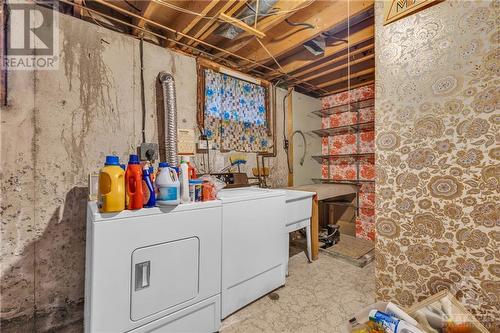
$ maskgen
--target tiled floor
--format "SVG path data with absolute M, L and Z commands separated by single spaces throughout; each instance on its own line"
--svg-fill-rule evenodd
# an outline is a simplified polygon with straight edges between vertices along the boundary
M 365 268 L 360 268 L 321 253 L 318 260 L 311 264 L 308 263 L 304 253 L 300 253 L 290 258 L 289 269 L 289 276 L 284 287 L 275 292 L 280 295 L 278 300 L 273 300 L 267 295 L 237 312 L 224 320 L 221 331 L 223 333 L 276 332 L 297 332 L 301 333 L 314 332 L 341 332 L 341 325 L 355 313 L 367 305 L 374 302 L 374 263 L 369 263 Z

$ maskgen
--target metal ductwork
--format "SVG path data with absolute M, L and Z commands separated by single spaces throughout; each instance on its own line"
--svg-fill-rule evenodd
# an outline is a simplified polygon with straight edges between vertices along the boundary
M 174 77 L 170 73 L 164 72 L 160 72 L 159 77 L 163 93 L 163 102 L 165 125 L 165 154 L 166 160 L 170 165 L 175 167 L 178 166 L 178 160 L 177 129 L 177 115 L 176 98 Z
M 216 34 L 223 37 L 233 40 L 234 39 L 243 32 L 243 30 L 230 24 L 224 24 L 217 30 Z M 258 0 L 259 4 L 258 17 L 264 17 L 272 15 L 271 10 L 273 6 L 277 3 L 277 0 Z M 237 18 L 248 24 L 253 26 L 253 23 L 255 19 L 255 9 L 251 5 L 247 4 L 247 9 L 240 13 Z

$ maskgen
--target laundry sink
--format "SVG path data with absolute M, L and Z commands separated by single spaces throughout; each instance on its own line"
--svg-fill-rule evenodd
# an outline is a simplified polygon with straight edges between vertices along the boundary
M 312 198 L 315 193 L 313 192 L 290 190 L 286 189 L 286 224 L 287 228 L 296 224 L 307 221 L 307 225 L 312 214 Z

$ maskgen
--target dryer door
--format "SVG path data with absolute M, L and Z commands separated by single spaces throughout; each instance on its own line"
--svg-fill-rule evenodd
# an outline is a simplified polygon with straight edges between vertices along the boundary
M 132 253 L 131 320 L 136 321 L 190 300 L 198 296 L 199 258 L 199 239 L 195 237 L 188 238 L 137 249 Z

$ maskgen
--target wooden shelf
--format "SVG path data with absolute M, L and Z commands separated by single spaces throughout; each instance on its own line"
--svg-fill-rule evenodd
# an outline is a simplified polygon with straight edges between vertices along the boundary
M 345 104 L 332 107 L 314 111 L 312 113 L 321 117 L 323 117 L 335 114 L 347 112 L 356 112 L 357 110 L 373 106 L 375 105 L 374 97 L 370 99 L 364 100 Z
M 327 160 L 335 158 L 343 159 L 350 158 L 355 158 L 370 157 L 374 157 L 374 153 L 354 153 L 352 154 L 341 154 L 321 155 L 316 155 L 311 157 L 315 159 L 315 160 L 321 163 L 322 161 L 326 159 Z
M 312 178 L 313 182 L 318 183 L 324 183 L 329 184 L 327 183 L 336 184 L 350 184 L 357 185 L 367 183 L 375 183 L 375 181 L 373 180 L 354 180 L 356 179 L 350 180 L 340 180 L 330 179 L 316 178 Z
M 357 124 L 353 124 L 341 126 L 330 128 L 314 130 L 313 133 L 317 134 L 318 136 L 323 137 L 338 135 L 358 132 L 359 131 L 367 131 L 374 130 L 374 121 L 365 122 Z
M 365 209 L 369 209 L 373 210 L 376 209 L 372 206 L 360 206 L 358 207 L 356 203 L 352 202 L 344 201 L 323 201 L 324 204 L 329 205 L 336 206 L 349 207 Z

